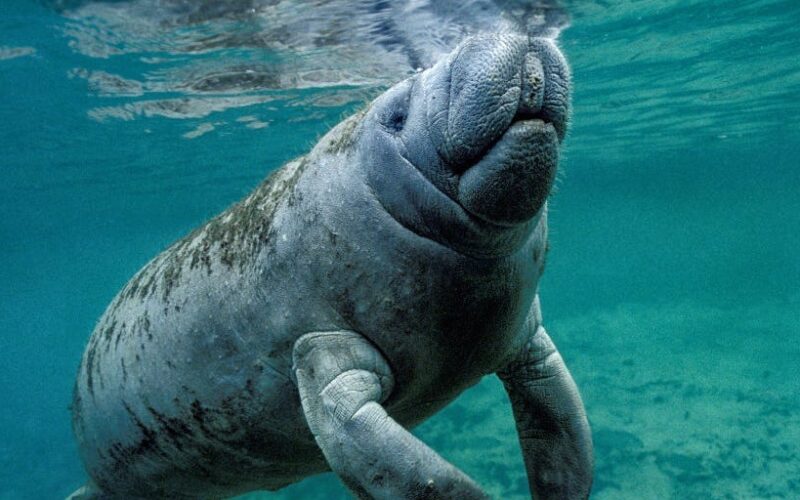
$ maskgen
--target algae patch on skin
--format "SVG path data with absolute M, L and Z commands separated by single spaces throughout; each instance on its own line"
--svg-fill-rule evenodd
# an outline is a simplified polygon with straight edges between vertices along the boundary
M 331 135 L 332 139 L 326 144 L 321 144 L 323 152 L 334 154 L 345 152 L 355 143 L 358 136 L 357 131 L 360 124 L 370 108 L 367 108 L 356 113 L 336 127 Z

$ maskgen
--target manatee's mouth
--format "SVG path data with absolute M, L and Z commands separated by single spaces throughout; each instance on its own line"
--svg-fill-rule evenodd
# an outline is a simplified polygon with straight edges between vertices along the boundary
M 535 118 L 526 118 L 514 119 L 511 124 L 510 128 L 518 124 L 524 124 L 528 125 L 533 126 L 544 131 L 551 131 L 556 137 L 556 141 L 560 143 L 560 138 L 558 135 L 556 126 L 552 122 L 545 120 L 541 118 L 533 117 Z M 502 136 L 496 143 L 502 140 Z
M 552 185 L 557 167 L 560 137 L 554 124 L 539 117 L 527 117 L 523 115 L 515 118 L 501 136 L 491 143 L 481 157 L 461 173 L 458 182 L 457 201 L 468 212 L 479 219 L 499 226 L 512 227 L 529 221 L 543 206 Z
M 551 130 L 555 133 L 555 128 L 552 123 L 537 117 L 515 117 L 504 131 L 498 137 L 494 138 L 481 149 L 478 154 L 466 162 L 457 163 L 453 162 L 448 164 L 449 169 L 458 176 L 462 176 L 468 171 L 481 163 L 487 156 L 491 152 L 500 144 L 506 140 L 506 135 L 511 129 L 534 128 L 542 131 Z
M 565 129 L 565 123 L 555 123 L 553 117 L 549 117 L 543 108 L 533 112 L 529 111 L 520 106 L 511 121 L 509 128 L 517 123 L 524 122 L 528 122 L 538 124 L 544 127 L 551 127 L 558 137 L 559 141 L 563 140 L 563 134 L 560 132 Z
M 475 159 L 467 164 L 459 165 L 451 165 L 451 168 L 461 176 L 468 170 L 479 164 L 487 155 L 506 139 L 508 132 L 512 129 L 526 128 L 540 132 L 542 140 L 549 141 L 555 140 L 556 144 L 561 143 L 562 137 L 558 132 L 559 128 L 551 121 L 543 117 L 536 114 L 532 115 L 524 113 L 518 113 L 513 118 L 509 125 L 501 135 L 490 142 Z

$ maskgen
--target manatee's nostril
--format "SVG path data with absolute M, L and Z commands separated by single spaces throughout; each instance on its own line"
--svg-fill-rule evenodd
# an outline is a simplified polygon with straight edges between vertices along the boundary
M 542 64 L 536 54 L 529 52 L 525 55 L 525 59 L 522 71 L 522 90 L 520 96 L 520 101 L 518 111 L 518 115 L 526 115 L 533 116 L 541 111 L 543 104 L 545 84 L 544 71 Z
M 541 107 L 536 117 L 552 124 L 555 128 L 561 141 L 566 134 L 570 105 L 570 72 L 565 59 L 552 40 L 541 38 L 531 38 L 529 46 L 529 53 L 534 54 L 543 70 L 543 81 Z

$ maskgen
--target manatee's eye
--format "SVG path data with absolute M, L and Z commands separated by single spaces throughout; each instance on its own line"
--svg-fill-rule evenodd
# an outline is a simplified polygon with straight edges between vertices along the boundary
M 386 125 L 388 129 L 394 132 L 401 132 L 404 126 L 407 116 L 407 109 L 397 109 L 392 112 L 388 121 Z
M 405 126 L 409 111 L 411 95 L 411 91 L 413 87 L 413 78 L 400 83 L 391 89 L 381 98 L 380 111 L 378 117 L 379 122 L 383 125 L 386 130 L 393 134 L 401 132 Z

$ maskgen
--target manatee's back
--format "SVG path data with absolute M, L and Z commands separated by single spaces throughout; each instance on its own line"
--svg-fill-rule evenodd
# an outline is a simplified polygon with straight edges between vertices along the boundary
M 292 162 L 271 176 L 249 196 L 176 243 L 146 265 L 119 293 L 97 324 L 82 359 L 74 391 L 73 424 L 83 462 L 94 481 L 107 492 L 176 496 L 178 491 L 221 495 L 261 488 L 274 489 L 324 469 L 325 464 L 304 423 L 293 383 L 288 376 L 291 347 L 267 344 L 282 338 L 274 332 L 264 332 L 264 293 L 256 288 L 260 273 L 258 257 L 272 237 L 270 230 L 274 211 L 304 170 L 302 161 Z

